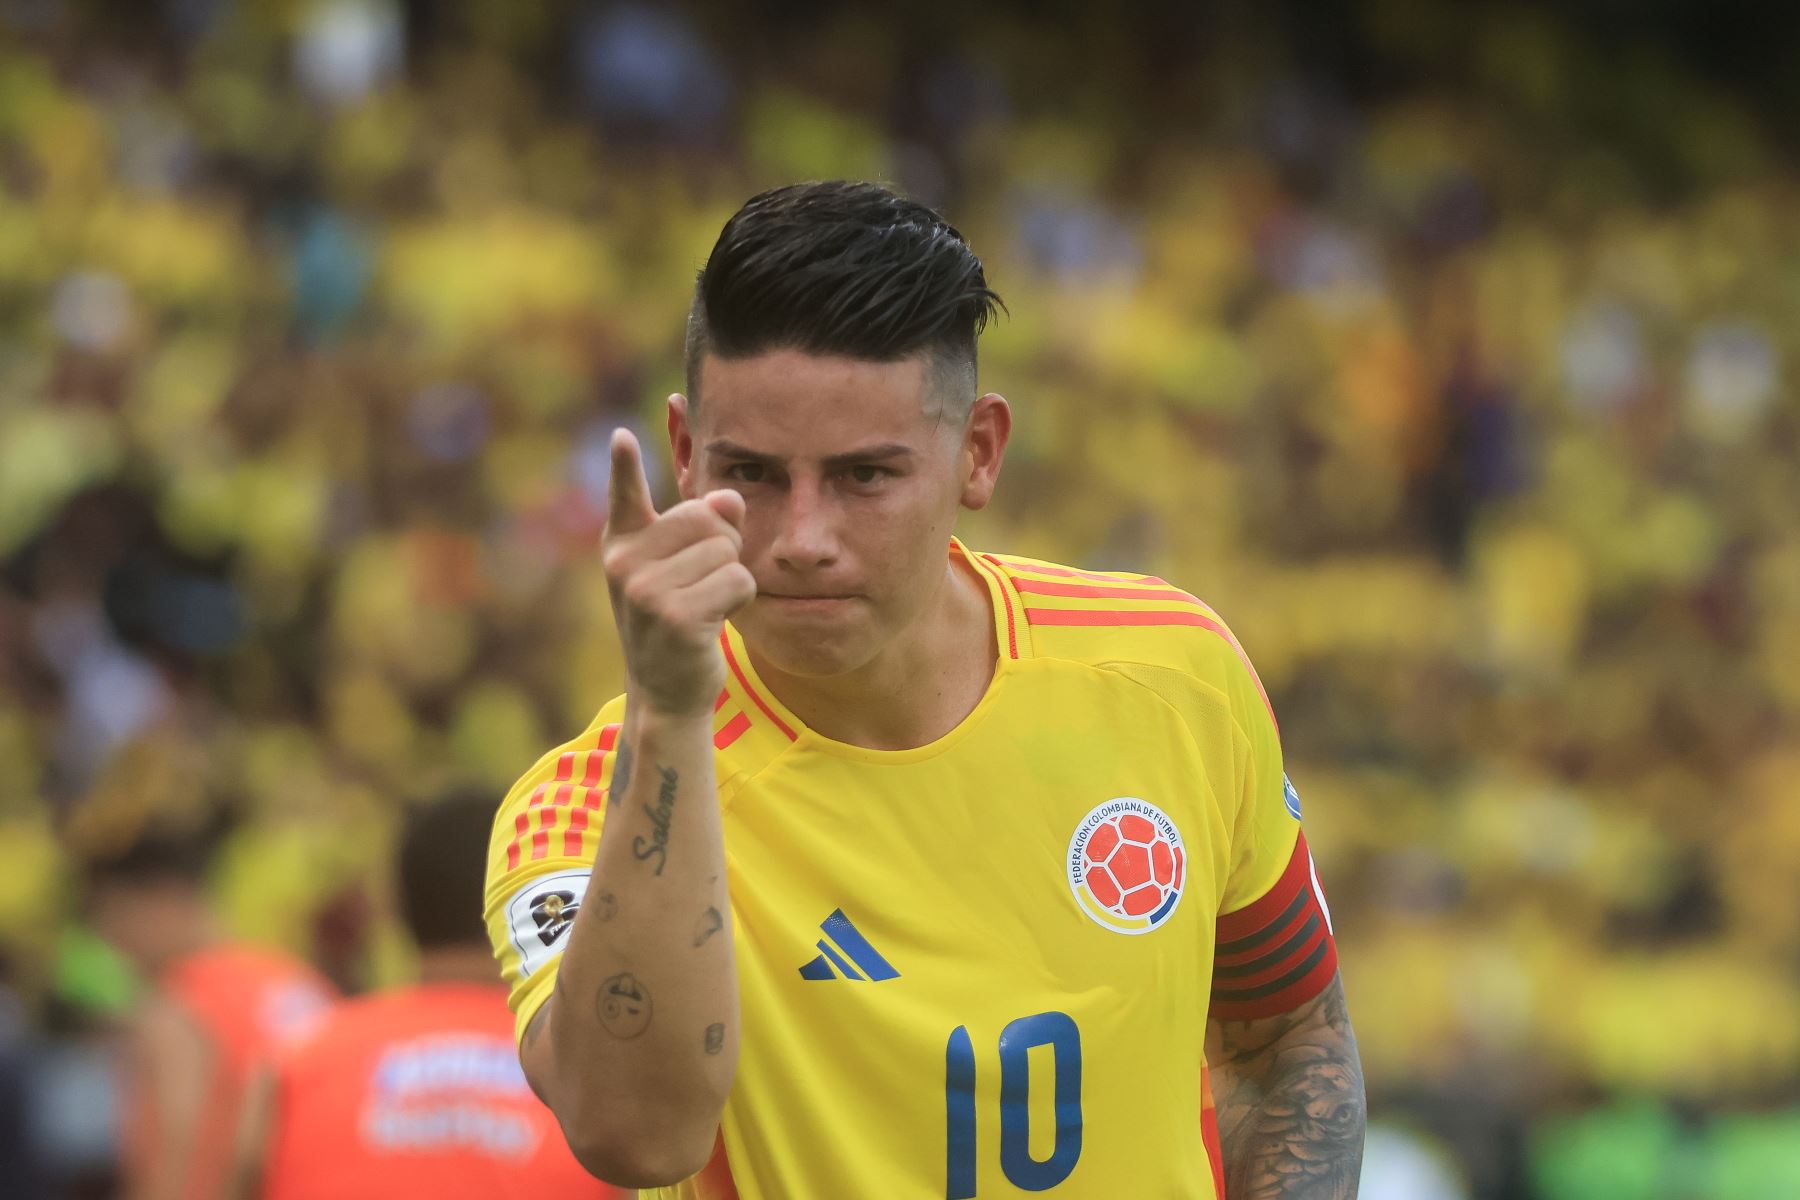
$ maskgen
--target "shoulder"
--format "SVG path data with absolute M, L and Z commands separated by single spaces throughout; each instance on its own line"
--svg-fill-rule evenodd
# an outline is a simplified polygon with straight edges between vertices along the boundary
M 509 789 L 497 807 L 490 839 L 490 882 L 517 871 L 523 859 L 550 858 L 550 827 L 546 822 L 561 808 L 597 809 L 596 796 L 610 778 L 624 718 L 625 699 L 622 694 L 605 703 L 583 732 L 544 753 Z
M 605 703 L 582 732 L 543 754 L 508 792 L 501 806 L 500 816 L 530 805 L 534 789 L 545 783 L 581 783 L 589 766 L 597 766 L 615 748 L 624 720 L 626 698 L 622 693 Z
M 1243 647 L 1220 614 L 1194 594 L 1157 576 L 1127 571 L 1094 571 L 1015 555 L 983 553 L 978 557 L 1001 573 L 1018 597 L 1035 658 L 1078 662 L 1137 676 L 1187 680 L 1231 697 L 1247 684 L 1260 694 L 1261 687 Z

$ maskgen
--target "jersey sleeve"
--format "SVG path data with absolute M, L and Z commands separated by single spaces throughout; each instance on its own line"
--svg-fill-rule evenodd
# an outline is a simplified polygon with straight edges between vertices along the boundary
M 1285 772 L 1277 722 L 1255 671 L 1235 639 L 1225 632 L 1233 653 L 1222 674 L 1231 715 L 1248 742 L 1240 770 L 1236 813 L 1231 821 L 1229 865 L 1216 927 L 1214 971 L 1209 1016 L 1225 1020 L 1254 1020 L 1291 1010 L 1319 995 L 1337 974 L 1337 955 L 1329 910 L 1302 830 L 1300 798 Z
M 582 735 L 543 756 L 508 792 L 497 813 L 491 837 L 485 893 L 485 917 L 493 949 L 508 989 L 518 1039 L 551 993 L 572 922 L 585 897 L 597 849 L 624 716 L 624 697 L 609 702 Z

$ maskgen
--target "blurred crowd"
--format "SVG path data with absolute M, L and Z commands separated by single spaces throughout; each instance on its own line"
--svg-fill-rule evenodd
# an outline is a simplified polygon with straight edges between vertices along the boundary
M 107 1154 L 97 1043 L 135 983 L 81 923 L 80 861 L 155 824 L 229 820 L 214 896 L 234 932 L 301 951 L 351 992 L 405 978 L 412 954 L 389 913 L 383 864 L 406 806 L 451 783 L 502 788 L 619 688 L 621 669 L 595 549 L 615 425 L 658 443 L 664 396 L 681 386 L 681 317 L 720 223 L 753 190 L 802 177 L 882 177 L 943 208 L 980 253 L 1011 314 L 982 340 L 982 383 L 1011 399 L 1018 427 L 998 502 L 963 529 L 972 544 L 1177 581 L 1231 620 L 1269 687 L 1330 894 L 1376 1119 L 1370 1163 L 1391 1197 L 1729 1197 L 1800 1193 L 1800 619 L 1799 178 L 1748 112 L 1667 62 L 1624 66 L 1540 14 L 1479 9 L 1447 27 L 1427 5 L 1368 4 L 1369 28 L 1398 64 L 1469 45 L 1456 81 L 1360 89 L 1283 55 L 1280 33 L 1226 23 L 1185 44 L 1174 19 L 1034 21 L 1001 8 L 954 37 L 803 6 L 398 4 L 387 0 L 171 0 L 158 4 L 6 3 L 0 14 L 0 593 L 0 1058 L 38 1063 L 37 1118 L 52 1170 L 88 1169 Z M 1630 129 L 1585 129 L 1564 119 L 1588 88 L 1637 88 Z

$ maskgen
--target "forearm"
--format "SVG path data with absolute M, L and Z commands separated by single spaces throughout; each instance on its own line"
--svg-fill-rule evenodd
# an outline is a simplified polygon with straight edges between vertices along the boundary
M 734 954 L 709 715 L 667 719 L 646 713 L 626 718 L 590 886 L 570 933 L 547 1018 L 527 1030 L 524 1062 L 585 1165 L 613 1182 L 641 1186 L 671 1182 L 704 1162 L 735 1071 L 738 1027 Z
M 1227 1195 L 1232 1200 L 1352 1200 L 1357 1195 L 1366 1118 L 1362 1071 L 1340 981 L 1334 981 L 1326 992 L 1296 1012 L 1260 1021 L 1215 1023 L 1212 1053 L 1214 1093 L 1220 1127 Z

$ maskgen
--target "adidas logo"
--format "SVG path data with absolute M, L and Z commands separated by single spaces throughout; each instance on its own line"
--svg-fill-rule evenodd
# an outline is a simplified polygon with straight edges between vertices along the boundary
M 821 954 L 798 969 L 802 978 L 814 981 L 842 978 L 854 981 L 882 981 L 898 978 L 900 973 L 881 955 L 855 927 L 840 908 L 834 911 L 820 926 L 825 935 L 816 944 Z

